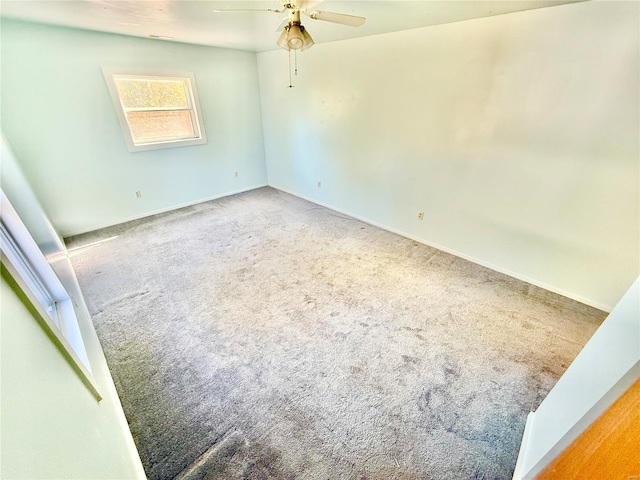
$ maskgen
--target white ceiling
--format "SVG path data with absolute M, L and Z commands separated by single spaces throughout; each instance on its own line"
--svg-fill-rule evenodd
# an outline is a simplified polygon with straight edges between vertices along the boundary
M 230 1 L 184 0 L 4 0 L 0 2 L 2 16 L 32 21 L 142 37 L 157 35 L 174 41 L 253 51 L 257 52 L 276 49 L 277 29 L 284 14 L 258 12 L 214 13 L 213 9 L 244 8 L 280 8 L 280 0 L 240 0 Z M 499 0 L 495 1 L 475 0 L 418 0 L 354 1 L 326 0 L 313 9 L 363 16 L 367 19 L 366 24 L 358 28 L 311 20 L 303 16 L 303 23 L 317 43 L 327 42 L 496 15 L 525 10 L 554 6 L 583 0 Z

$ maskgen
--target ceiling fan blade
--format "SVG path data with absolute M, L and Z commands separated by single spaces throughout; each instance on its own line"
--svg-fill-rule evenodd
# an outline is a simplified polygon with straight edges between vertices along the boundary
M 365 22 L 365 17 L 356 16 L 337 13 L 320 11 L 314 11 L 310 12 L 303 12 L 312 19 L 330 22 L 345 25 L 357 27 L 363 25 Z
M 285 11 L 286 10 L 270 9 L 213 9 L 215 10 L 211 10 L 215 13 L 224 13 L 245 12 L 262 12 L 281 13 Z

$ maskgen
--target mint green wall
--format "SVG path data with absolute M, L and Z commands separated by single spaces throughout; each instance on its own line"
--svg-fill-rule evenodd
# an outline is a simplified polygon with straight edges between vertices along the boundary
M 295 88 L 287 89 L 287 52 L 273 51 L 258 54 L 268 183 L 530 282 L 607 310 L 614 306 L 639 273 L 640 255 L 639 119 L 638 2 L 584 2 L 317 45 L 299 55 Z
M 266 183 L 256 56 L 251 53 L 33 24 L 2 19 L 1 40 L 1 75 L 2 129 L 53 224 L 61 235 L 67 236 L 237 191 L 249 189 Z M 208 141 L 205 145 L 132 153 L 128 152 L 101 70 L 102 66 L 153 68 L 195 72 Z M 142 199 L 135 199 L 135 190 L 142 191 Z
M 3 277 L 0 281 L 0 414 L 2 421 L 0 432 L 0 479 L 144 479 L 145 475 L 102 350 L 64 246 L 53 230 L 22 172 L 8 144 L 2 139 L 1 187 L 41 249 L 45 251 L 53 269 L 74 300 L 74 308 L 96 385 L 103 399 L 98 402 Z
M 0 432 L 1 452 L 0 477 L 8 479 L 123 479 L 145 479 L 144 473 L 115 392 L 108 392 L 107 398 L 98 403 L 81 381 L 7 283 L 3 277 L 0 284 L 1 351 L 2 427 Z

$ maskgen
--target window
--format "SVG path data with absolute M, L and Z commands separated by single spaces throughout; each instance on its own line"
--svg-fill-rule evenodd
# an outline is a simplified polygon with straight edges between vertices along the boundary
M 0 223 L 0 242 L 2 251 L 22 279 L 40 304 L 44 309 L 51 320 L 59 329 L 61 325 L 57 303 L 52 294 L 40 278 L 28 261 L 24 253 L 17 244 L 3 223 Z
M 83 382 L 99 401 L 101 398 L 92 375 L 88 358 L 73 306 L 71 298 L 2 190 L 0 188 L 0 257 L 2 265 L 2 274 L 24 300 L 41 325 L 63 353 Z
M 103 73 L 119 119 L 129 150 L 133 152 L 145 150 L 180 146 L 204 144 L 206 140 L 193 73 L 183 72 L 162 75 L 152 74 L 133 73 L 120 69 L 111 69 L 103 68 Z

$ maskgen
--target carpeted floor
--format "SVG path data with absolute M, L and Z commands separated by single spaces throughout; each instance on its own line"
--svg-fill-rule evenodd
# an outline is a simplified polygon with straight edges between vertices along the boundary
M 140 454 L 149 479 L 455 479 L 511 479 L 527 413 L 537 406 L 605 317 L 602 312 L 270 188 L 264 188 L 68 239 L 68 247 Z

